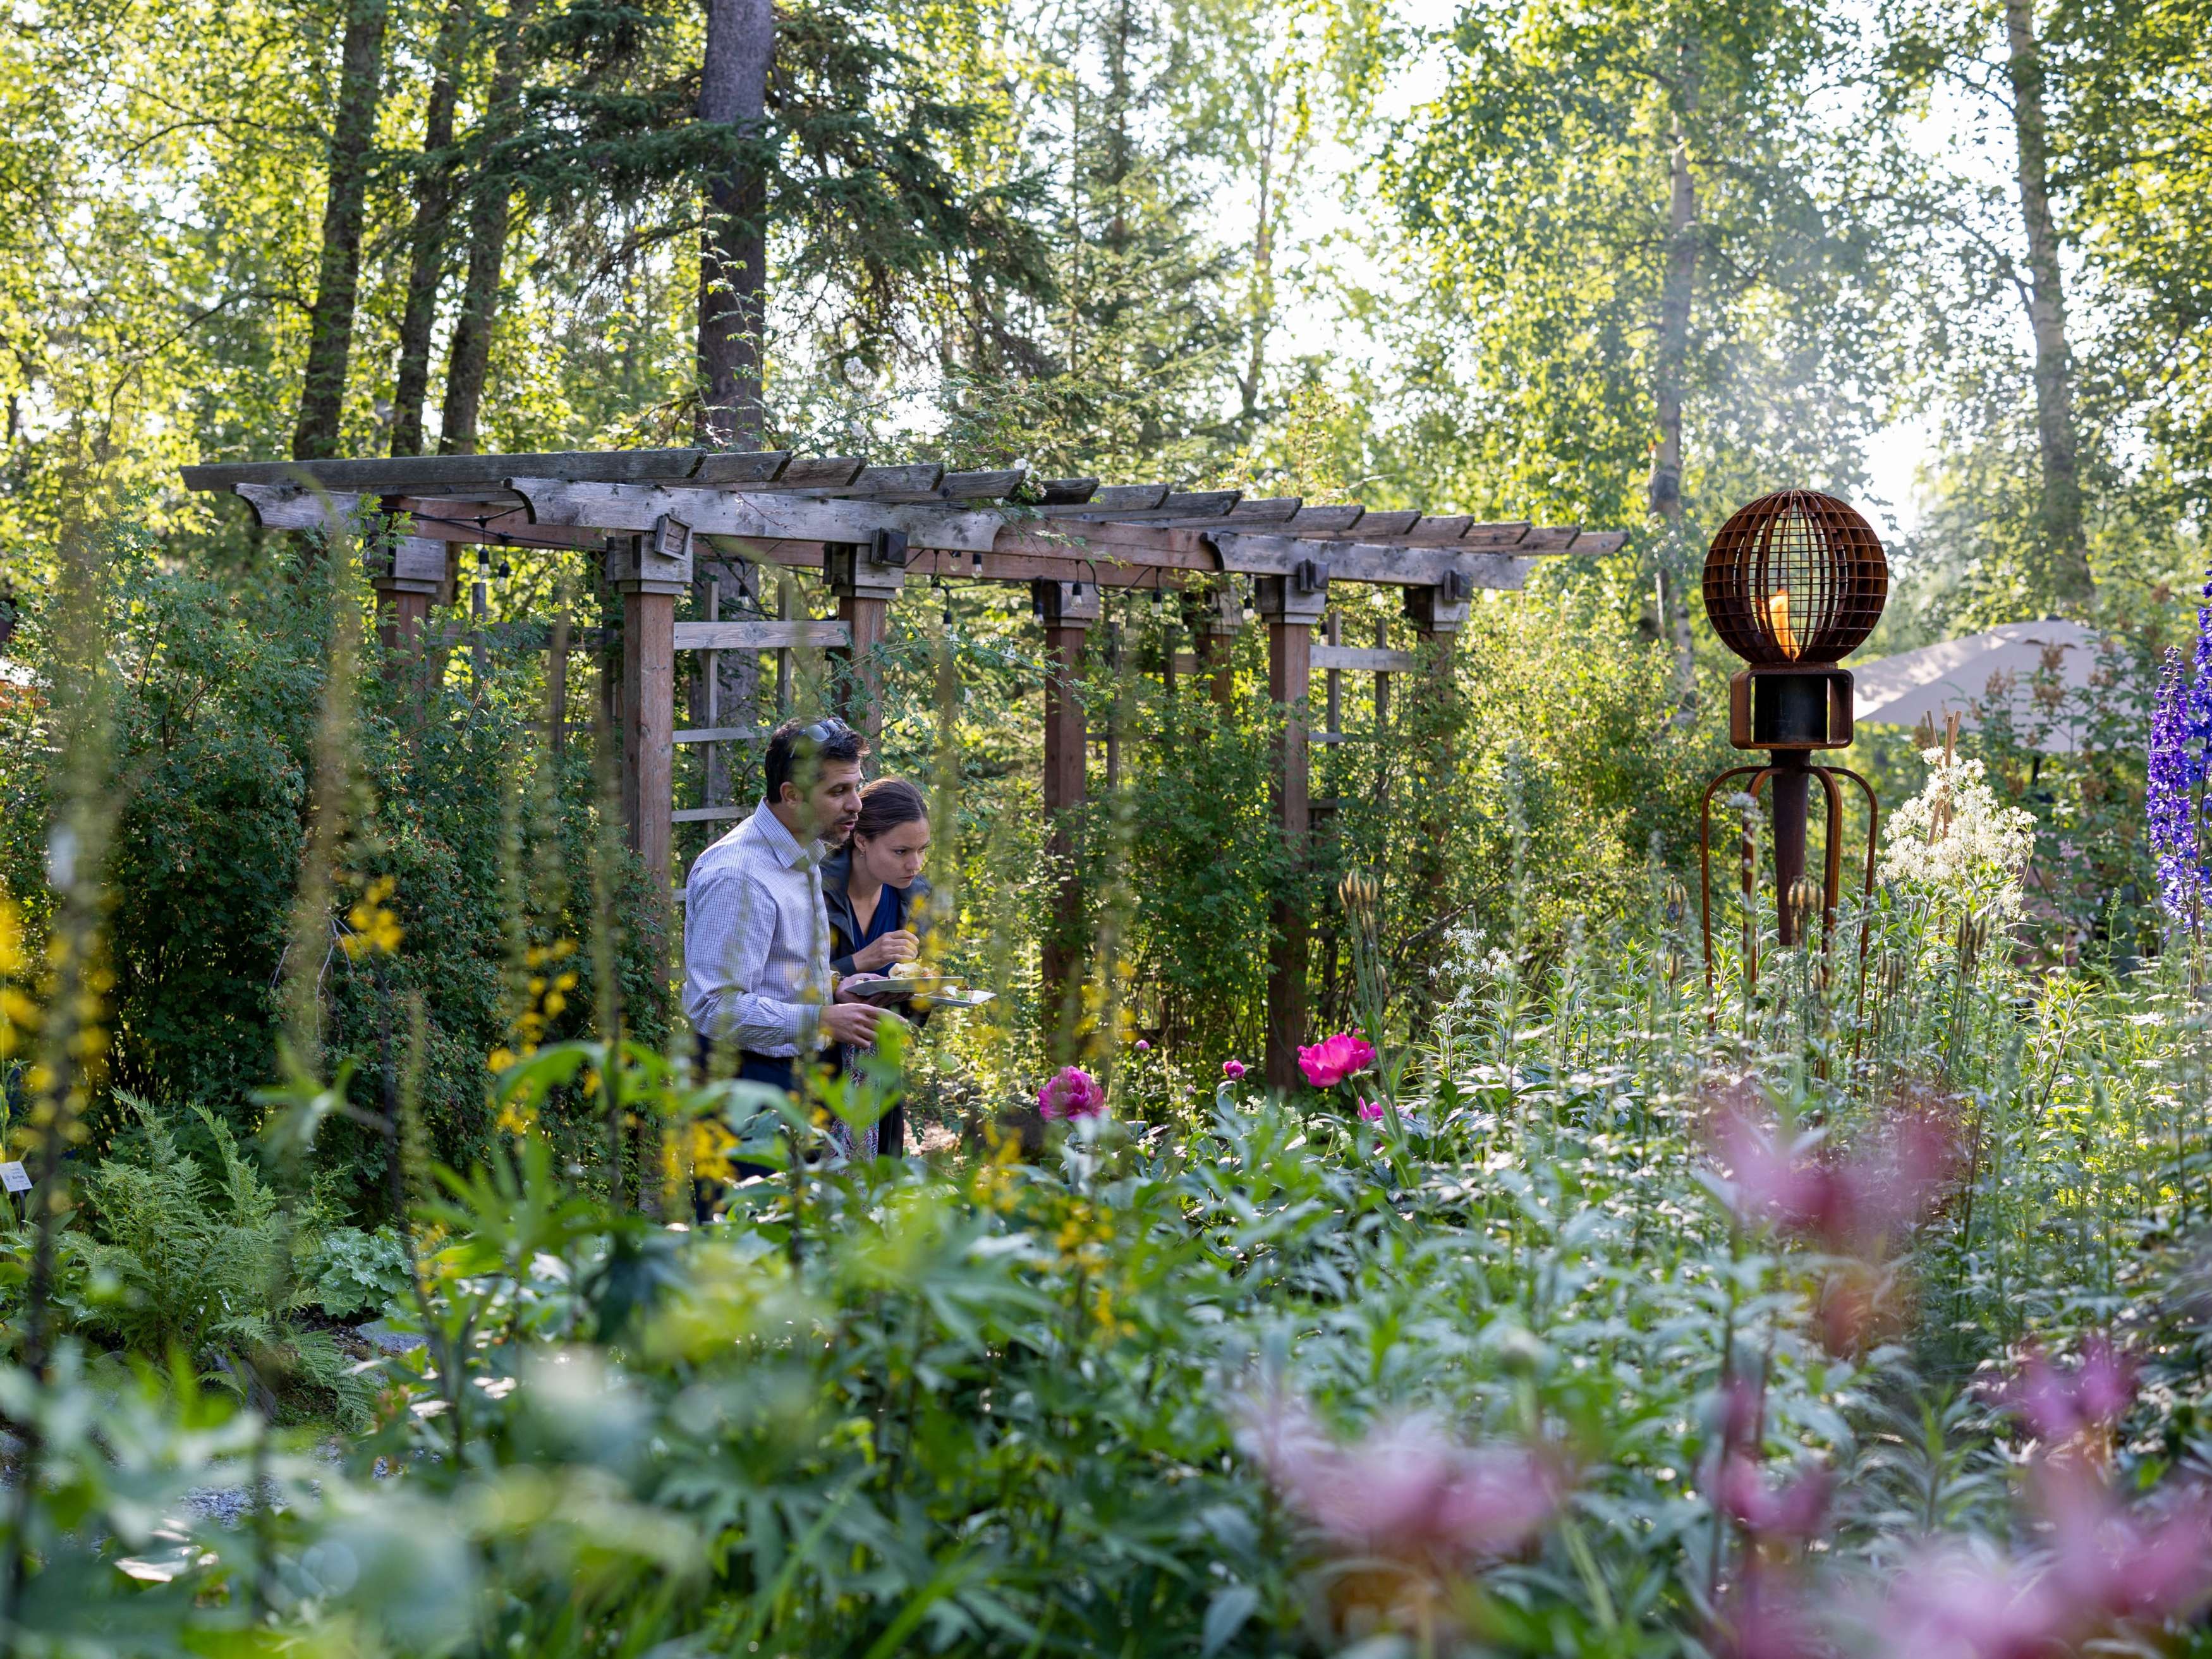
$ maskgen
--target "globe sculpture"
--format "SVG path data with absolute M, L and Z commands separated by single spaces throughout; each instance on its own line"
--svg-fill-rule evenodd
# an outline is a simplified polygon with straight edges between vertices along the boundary
M 1887 590 L 1887 562 L 1880 540 L 1864 518 L 1842 499 L 1818 492 L 1792 489 L 1762 496 L 1733 514 L 1710 544 L 1702 587 L 1708 617 L 1718 638 L 1747 665 L 1730 682 L 1730 741 L 1738 749 L 1766 750 L 1765 763 L 1731 768 L 1710 781 L 1700 836 L 1706 977 L 1711 981 L 1710 811 L 1712 796 L 1724 782 L 1749 775 L 1742 788 L 1755 798 L 1771 780 L 1778 939 L 1785 947 L 1799 944 L 1817 899 L 1824 947 L 1839 898 L 1843 827 L 1838 777 L 1850 778 L 1866 795 L 1869 814 L 1866 885 L 1871 885 L 1878 806 L 1870 784 L 1849 769 L 1812 764 L 1812 751 L 1847 747 L 1852 739 L 1852 676 L 1838 664 L 1867 639 L 1881 617 Z M 1819 779 L 1827 809 L 1824 878 L 1816 890 L 1805 882 L 1809 784 Z M 1756 862 L 1747 842 L 1742 872 L 1747 915 L 1754 912 Z M 1758 929 L 1747 928 L 1745 974 L 1754 983 L 1758 967 Z

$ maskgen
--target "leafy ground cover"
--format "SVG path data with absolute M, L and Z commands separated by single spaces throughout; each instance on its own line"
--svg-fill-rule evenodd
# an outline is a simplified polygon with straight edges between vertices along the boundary
M 98 1316 L 37 1285 L 38 1241 L 19 1241 L 47 1346 L 0 1375 L 19 1447 L 7 1607 L 25 1646 L 54 1651 L 1272 1653 L 2007 1653 L 2181 1644 L 2212 1579 L 2203 1495 L 2206 1338 L 2191 1218 L 2205 1146 L 2201 1020 L 2182 951 L 2132 978 L 2028 972 L 2002 943 L 2021 848 L 1971 770 L 1939 761 L 1910 834 L 1942 857 L 1899 860 L 1861 925 L 1820 952 L 1768 953 L 1754 987 L 1729 945 L 1709 997 L 1679 887 L 1656 881 L 1647 917 L 1553 940 L 1461 937 L 1431 1042 L 1316 1044 L 1305 1090 L 1280 1099 L 1233 1075 L 1176 1109 L 1146 1103 L 1138 1055 L 1108 1090 L 1061 1088 L 1044 1157 L 990 1133 L 930 1161 L 847 1165 L 830 1152 L 825 1119 L 880 1109 L 867 1081 L 802 1115 L 738 1083 L 701 1086 L 643 1044 L 550 1043 L 500 1075 L 498 1144 L 465 1174 L 410 1158 L 400 1319 L 426 1346 L 362 1366 L 374 1422 L 330 1447 L 274 1428 L 175 1347 L 166 1368 L 91 1345 Z M 662 1188 L 624 1205 L 592 1190 L 541 1124 L 552 1102 L 578 1093 L 662 1148 Z M 276 1164 L 348 1106 L 304 1083 L 271 1114 Z M 766 1162 L 712 1225 L 678 1224 L 692 1175 Z M 180 1523 L 183 1491 L 227 1481 L 264 1494 L 239 1528 Z

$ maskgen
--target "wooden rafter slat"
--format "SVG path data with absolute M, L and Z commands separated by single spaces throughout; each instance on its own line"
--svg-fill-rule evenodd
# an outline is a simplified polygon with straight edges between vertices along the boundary
M 945 473 L 937 491 L 940 497 L 950 500 L 979 500 L 1004 499 L 1018 495 L 1026 474 L 1025 467 Z
M 1242 500 L 1241 492 L 1228 490 L 1197 492 L 1170 492 L 1156 509 L 1108 510 L 1094 501 L 1081 515 L 1125 523 L 1164 526 L 1186 524 L 1200 526 L 1218 522 L 1231 512 Z
M 1414 546 L 1449 546 L 1460 542 L 1474 521 L 1471 514 L 1422 517 L 1405 535 L 1406 544 Z
M 777 490 L 842 490 L 860 477 L 866 463 L 860 457 L 793 457 L 769 488 Z
M 1580 530 L 1578 526 L 1532 527 L 1525 538 L 1514 546 L 1515 552 L 1530 554 L 1565 552 L 1576 544 Z
M 703 487 L 731 487 L 773 483 L 781 477 L 793 459 L 793 451 L 781 451 L 738 453 L 713 453 L 704 456 L 690 481 Z
M 1360 522 L 1366 510 L 1359 503 L 1304 507 L 1289 526 L 1289 534 L 1303 536 L 1316 533 L 1340 533 L 1349 531 Z
M 1533 527 L 1530 521 L 1520 521 L 1473 524 L 1469 526 L 1461 539 L 1461 545 L 1470 550 L 1518 550 Z
M 1584 531 L 1575 538 L 1571 550 L 1577 556 L 1589 555 L 1606 556 L 1618 551 L 1626 542 L 1629 532 L 1626 531 L 1595 532 Z
M 518 475 L 615 483 L 679 481 L 690 477 L 707 452 L 696 449 L 552 453 L 523 455 L 458 455 L 216 464 L 182 468 L 184 483 L 192 490 L 228 490 L 237 484 L 305 484 L 362 494 L 438 496 L 487 486 L 496 489 L 506 477 Z
M 1417 511 L 1407 510 L 1369 511 L 1363 514 L 1358 524 L 1361 540 L 1376 540 L 1409 536 L 1423 516 Z
M 939 486 L 945 475 L 945 469 L 933 462 L 866 467 L 850 484 L 835 492 L 842 497 L 905 502 L 933 501 L 939 499 Z
M 1186 518 L 1154 520 L 1166 526 L 1207 528 L 1229 524 L 1248 526 L 1278 526 L 1286 524 L 1299 511 L 1300 497 L 1243 499 L 1231 507 L 1225 514 L 1208 514 Z
M 1095 477 L 1069 477 L 1047 480 L 1028 479 L 1016 498 L 1024 505 L 1034 507 L 1067 506 L 1087 502 L 1100 490 L 1100 481 Z
M 1047 504 L 1047 514 L 1076 517 L 1102 517 L 1158 509 L 1169 497 L 1171 487 L 1164 483 L 1107 486 L 1097 489 L 1088 498 L 1055 508 L 1052 504 Z

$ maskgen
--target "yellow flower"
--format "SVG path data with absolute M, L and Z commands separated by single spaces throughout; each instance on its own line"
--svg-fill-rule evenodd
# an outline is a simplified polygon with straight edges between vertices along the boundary
M 18 975 L 25 971 L 27 963 L 23 952 L 20 912 L 14 902 L 0 896 L 0 975 Z
M 729 1156 L 739 1143 L 720 1121 L 705 1118 L 691 1121 L 685 1132 L 685 1150 L 694 1175 L 702 1179 L 728 1182 L 736 1178 Z
M 537 1115 L 534 1109 L 513 1101 L 502 1103 L 496 1121 L 496 1127 L 501 1130 L 519 1137 L 526 1136 L 537 1127 Z
M 394 878 L 387 875 L 371 882 L 358 900 L 348 909 L 347 922 L 352 931 L 339 941 L 350 960 L 368 953 L 390 954 L 397 951 L 404 935 L 394 914 L 384 904 L 395 890 Z
M 504 1071 L 516 1063 L 517 1057 L 514 1052 L 504 1045 L 490 1051 L 487 1062 L 489 1068 L 495 1073 Z

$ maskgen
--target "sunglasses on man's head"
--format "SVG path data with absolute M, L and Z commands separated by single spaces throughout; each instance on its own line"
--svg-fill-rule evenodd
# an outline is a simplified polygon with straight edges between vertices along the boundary
M 853 729 L 840 719 L 830 717 L 812 723 L 802 728 L 799 736 L 812 745 L 818 747 L 837 738 L 852 736 Z

